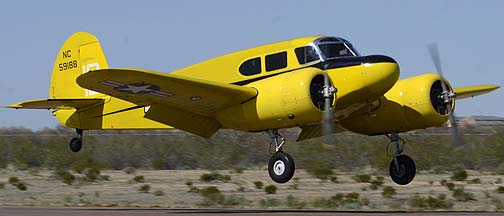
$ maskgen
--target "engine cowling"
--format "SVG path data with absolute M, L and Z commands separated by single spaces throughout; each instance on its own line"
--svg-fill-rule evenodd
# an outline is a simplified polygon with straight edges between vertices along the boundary
M 351 131 L 369 135 L 384 134 L 392 132 L 401 132 L 443 125 L 448 119 L 449 114 L 444 101 L 440 96 L 443 92 L 441 84 L 443 78 L 436 74 L 424 74 L 399 81 L 382 97 L 371 106 L 371 112 L 363 112 L 350 117 L 341 122 L 342 126 Z M 455 105 L 452 99 L 451 103 L 452 111 Z M 444 81 L 450 90 L 451 87 L 448 82 Z
M 251 83 L 252 84 L 246 85 L 257 89 L 258 93 L 257 97 L 251 100 L 239 105 L 231 107 L 220 112 L 217 117 L 224 127 L 230 127 L 242 130 L 254 131 L 275 128 L 279 128 L 292 127 L 321 121 L 325 102 L 322 92 L 324 85 L 324 72 L 317 68 L 306 68 L 277 75 Z M 331 108 L 335 103 L 334 94 L 331 100 Z

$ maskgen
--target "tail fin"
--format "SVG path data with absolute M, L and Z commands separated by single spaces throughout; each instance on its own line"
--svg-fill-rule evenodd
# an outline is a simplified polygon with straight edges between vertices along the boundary
M 98 40 L 94 35 L 86 32 L 77 32 L 70 36 L 65 42 L 58 53 L 53 69 L 49 91 L 49 98 L 55 99 L 60 98 L 82 98 L 91 96 L 98 93 L 80 87 L 76 82 L 78 76 L 91 70 L 104 69 L 108 69 L 108 64 Z

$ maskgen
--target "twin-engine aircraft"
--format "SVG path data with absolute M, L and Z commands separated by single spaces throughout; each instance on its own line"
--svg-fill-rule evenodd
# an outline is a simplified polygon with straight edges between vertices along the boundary
M 286 142 L 277 130 L 283 128 L 298 127 L 302 129 L 297 141 L 347 131 L 368 135 L 386 135 L 395 149 L 390 165 L 390 176 L 395 183 L 405 185 L 413 180 L 416 170 L 414 161 L 403 153 L 403 143 L 398 133 L 418 129 L 440 126 L 453 116 L 455 100 L 476 96 L 500 88 L 495 85 L 484 85 L 454 88 L 439 74 L 425 74 L 399 80 L 400 68 L 393 58 L 382 55 L 361 55 L 345 38 L 318 36 L 303 37 L 265 45 L 228 54 L 175 71 L 169 74 L 142 69 L 124 68 L 109 68 L 98 39 L 90 33 L 78 32 L 67 39 L 56 58 L 49 89 L 49 98 L 16 103 L 6 107 L 20 109 L 49 109 L 62 125 L 76 129 L 77 135 L 69 143 L 71 151 L 77 152 L 82 148 L 83 130 L 133 129 L 180 129 L 196 135 L 208 138 L 221 128 L 255 132 L 266 131 L 271 137 L 276 150 L 268 164 L 269 176 L 277 183 L 286 183 L 294 176 L 295 166 L 293 158 L 282 150 Z M 431 53 L 439 72 L 441 71 L 436 50 Z

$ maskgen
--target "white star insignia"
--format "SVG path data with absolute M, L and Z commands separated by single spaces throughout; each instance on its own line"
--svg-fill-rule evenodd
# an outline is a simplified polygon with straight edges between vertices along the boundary
M 143 93 L 147 93 L 154 92 L 154 90 L 150 89 L 149 88 L 153 85 L 137 86 L 131 85 L 127 85 L 127 87 L 120 88 L 116 89 L 120 91 L 131 92 L 133 94 Z

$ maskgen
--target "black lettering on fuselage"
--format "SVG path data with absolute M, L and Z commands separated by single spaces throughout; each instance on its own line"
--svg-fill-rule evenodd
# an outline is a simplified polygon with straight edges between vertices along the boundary
M 71 50 L 65 50 L 67 51 L 63 51 L 63 52 L 62 55 L 63 53 L 63 58 L 67 58 L 71 57 Z

